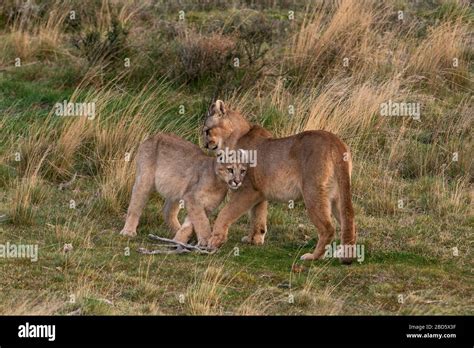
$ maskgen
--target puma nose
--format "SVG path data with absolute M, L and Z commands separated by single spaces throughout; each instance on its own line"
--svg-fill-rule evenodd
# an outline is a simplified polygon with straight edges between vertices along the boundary
M 241 183 L 238 181 L 234 179 L 235 180 L 229 180 L 228 182 L 229 186 L 233 189 L 238 189 L 236 188 L 240 187 Z

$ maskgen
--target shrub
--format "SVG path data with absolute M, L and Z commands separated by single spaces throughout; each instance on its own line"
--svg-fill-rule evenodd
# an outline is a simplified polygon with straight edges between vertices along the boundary
M 127 56 L 128 49 L 127 42 L 128 31 L 124 28 L 123 24 L 115 18 L 112 21 L 111 26 L 105 34 L 96 29 L 90 31 L 85 34 L 81 34 L 73 39 L 73 44 L 87 60 L 90 66 L 100 65 L 107 66 L 114 63 Z
M 226 36 L 218 34 L 212 34 L 208 36 L 201 35 L 189 30 L 181 39 L 178 43 L 177 53 L 181 69 L 179 69 L 184 75 L 187 82 L 193 81 L 205 77 L 218 77 L 222 74 L 224 74 L 232 69 L 232 58 L 236 52 L 236 45 L 234 40 Z
M 268 51 L 274 35 L 274 24 L 264 15 L 260 13 L 253 13 L 247 14 L 246 11 L 240 11 L 239 15 L 235 16 L 231 25 L 231 30 L 234 31 L 239 40 L 238 43 L 248 60 L 250 66 L 252 65 L 258 60 L 264 57 Z

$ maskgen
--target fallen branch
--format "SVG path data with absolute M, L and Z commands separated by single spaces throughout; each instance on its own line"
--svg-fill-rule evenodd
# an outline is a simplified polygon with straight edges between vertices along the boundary
M 192 252 L 197 252 L 203 254 L 212 254 L 216 251 L 206 248 L 195 245 L 184 243 L 170 239 L 161 237 L 149 233 L 148 237 L 153 240 L 163 242 L 169 244 L 160 244 L 159 246 L 165 249 L 160 249 L 150 250 L 143 248 L 138 249 L 138 252 L 146 254 L 178 254 Z
M 139 248 L 138 251 L 140 253 L 149 255 L 162 254 L 176 254 L 187 253 L 191 252 L 190 250 L 179 247 L 174 249 L 168 250 L 160 250 L 162 249 L 149 250 L 145 248 Z

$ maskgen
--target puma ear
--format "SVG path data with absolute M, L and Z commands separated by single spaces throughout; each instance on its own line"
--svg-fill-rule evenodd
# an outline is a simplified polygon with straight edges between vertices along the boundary
M 219 110 L 219 111 L 223 116 L 226 112 L 226 108 L 224 102 L 221 100 L 217 100 L 216 103 L 216 109 Z
M 224 102 L 221 100 L 216 100 L 216 102 L 212 104 L 210 112 L 211 115 L 215 114 L 218 116 L 224 116 L 226 113 L 226 108 Z

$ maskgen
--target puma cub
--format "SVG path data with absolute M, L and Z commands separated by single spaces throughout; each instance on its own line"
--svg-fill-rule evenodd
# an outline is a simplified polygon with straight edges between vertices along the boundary
M 163 211 L 164 219 L 175 234 L 174 239 L 180 242 L 187 242 L 195 230 L 199 245 L 207 246 L 207 241 L 211 234 L 211 229 L 208 216 L 223 200 L 229 188 L 235 190 L 240 187 L 247 170 L 247 165 L 238 163 L 218 163 L 216 158 L 205 155 L 197 145 L 171 134 L 159 133 L 140 144 L 137 155 L 137 173 L 124 228 L 121 232 L 122 235 L 132 237 L 136 236 L 136 229 L 143 209 L 153 188 L 166 199 Z M 182 226 L 178 220 L 178 213 L 180 209 L 180 200 L 183 200 L 187 211 L 187 215 Z

